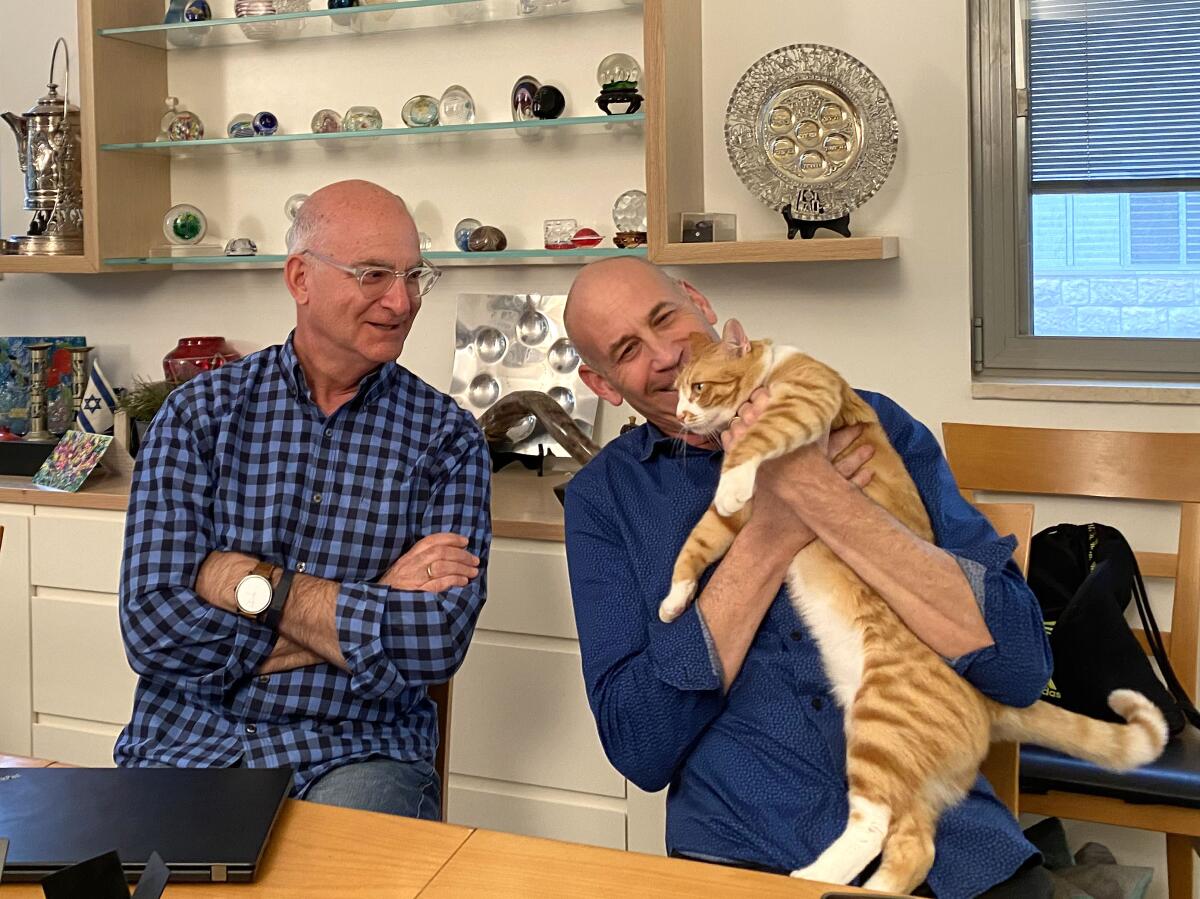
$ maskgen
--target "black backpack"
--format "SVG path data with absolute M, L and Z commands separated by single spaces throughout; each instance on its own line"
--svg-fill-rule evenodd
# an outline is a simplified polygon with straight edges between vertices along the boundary
M 1169 662 L 1132 549 L 1118 529 L 1096 523 L 1084 525 L 1062 524 L 1042 531 L 1032 537 L 1028 581 L 1040 604 L 1054 658 L 1053 676 L 1041 699 L 1090 717 L 1117 722 L 1123 720 L 1108 707 L 1107 698 L 1113 689 L 1128 688 L 1142 693 L 1162 710 L 1173 738 L 1189 723 L 1200 728 L 1200 714 L 1179 682 Z M 1159 679 L 1123 615 L 1132 597 L 1163 680 Z

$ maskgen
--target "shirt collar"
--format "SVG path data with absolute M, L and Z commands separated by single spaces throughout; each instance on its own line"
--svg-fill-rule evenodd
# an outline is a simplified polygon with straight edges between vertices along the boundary
M 364 376 L 359 385 L 359 391 L 351 403 L 360 403 L 373 400 L 385 392 L 400 379 L 404 370 L 397 361 L 383 365 Z M 312 402 L 311 394 L 301 365 L 294 348 L 294 337 L 295 333 L 294 329 L 289 334 L 280 351 L 280 364 L 286 381 L 296 397 Z
M 635 447 L 639 458 L 643 463 L 649 461 L 660 452 L 670 456 L 679 456 L 696 454 L 709 455 L 719 451 L 694 446 L 676 438 L 669 436 L 654 424 L 646 422 L 639 429 L 638 439 L 640 443 Z

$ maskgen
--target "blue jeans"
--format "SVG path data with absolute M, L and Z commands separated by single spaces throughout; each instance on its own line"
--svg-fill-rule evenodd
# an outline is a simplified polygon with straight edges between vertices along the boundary
M 324 774 L 311 785 L 304 798 L 312 802 L 436 821 L 441 819 L 441 786 L 437 772 L 429 762 L 422 760 L 408 762 L 391 759 L 375 758 L 345 764 Z

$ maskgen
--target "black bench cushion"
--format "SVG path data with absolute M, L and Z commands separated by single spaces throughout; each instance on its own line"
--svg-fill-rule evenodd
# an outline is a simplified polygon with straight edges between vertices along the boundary
M 1200 733 L 1188 726 L 1179 738 L 1169 744 L 1158 761 L 1130 772 L 1113 773 L 1086 762 L 1034 745 L 1022 744 L 1020 756 L 1020 778 L 1022 792 L 1039 793 L 1054 790 L 1115 797 L 1134 803 L 1154 803 L 1200 809 Z

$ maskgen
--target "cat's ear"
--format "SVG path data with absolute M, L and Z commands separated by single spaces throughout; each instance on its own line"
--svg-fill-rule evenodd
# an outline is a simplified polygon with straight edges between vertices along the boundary
M 689 335 L 690 358 L 696 358 L 714 342 L 707 334 L 701 332 L 694 332 Z
M 745 356 L 750 351 L 750 341 L 741 324 L 735 319 L 731 318 L 727 320 L 723 330 L 722 338 L 727 350 L 733 357 L 738 358 Z

